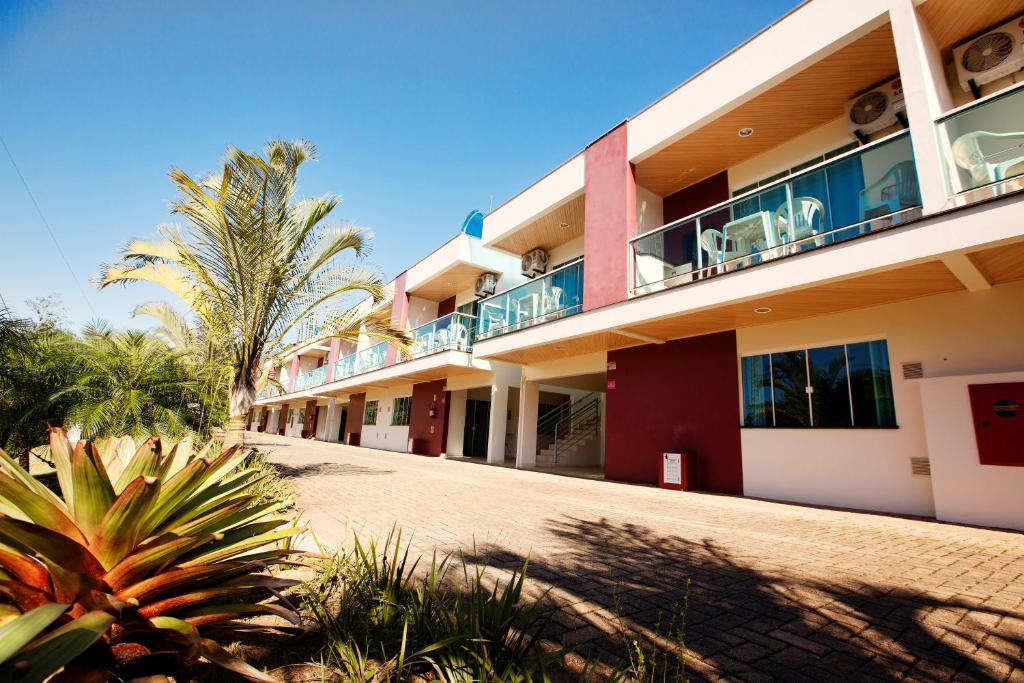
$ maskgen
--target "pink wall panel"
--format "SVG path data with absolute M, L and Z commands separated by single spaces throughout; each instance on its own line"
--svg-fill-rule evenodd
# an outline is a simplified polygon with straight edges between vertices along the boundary
M 590 310 L 626 300 L 628 270 L 627 249 L 628 240 L 636 235 L 636 185 L 633 170 L 627 155 L 627 127 L 624 122 L 585 149 L 585 220 L 584 243 L 584 285 L 583 310 Z

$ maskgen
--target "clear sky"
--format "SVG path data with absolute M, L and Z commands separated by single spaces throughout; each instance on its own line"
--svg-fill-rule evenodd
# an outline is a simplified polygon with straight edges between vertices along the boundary
M 0 0 L 0 132 L 72 266 L 73 277 L 64 265 L 4 150 L 0 150 L 0 295 L 17 311 L 25 314 L 24 299 L 56 292 L 62 297 L 75 327 L 97 316 L 120 326 L 145 326 L 129 316 L 136 303 L 166 297 L 160 290 L 141 286 L 97 292 L 87 280 L 132 236 L 151 236 L 158 224 L 172 220 L 166 207 L 174 192 L 165 174 L 174 165 L 196 174 L 215 169 L 228 144 L 253 150 L 274 137 L 310 139 L 320 147 L 320 162 L 306 167 L 299 184 L 302 196 L 336 193 L 345 199 L 333 216 L 370 227 L 376 234 L 373 262 L 389 279 L 454 235 L 468 211 L 499 205 L 626 117 L 633 114 L 795 6 L 797 0 L 609 1 L 262 2 L 252 1 L 103 2 Z

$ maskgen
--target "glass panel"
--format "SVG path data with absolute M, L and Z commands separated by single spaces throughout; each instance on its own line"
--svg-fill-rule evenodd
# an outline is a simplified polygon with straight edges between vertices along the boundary
M 336 362 L 334 376 L 335 381 L 385 366 L 388 345 L 385 341 L 377 344 L 340 359 Z
M 895 427 L 896 423 L 887 345 L 884 340 L 860 343 L 848 344 L 847 349 L 854 424 L 859 427 Z
M 909 134 L 903 132 L 812 169 L 790 176 L 751 195 L 739 198 L 632 239 L 634 266 L 634 289 L 687 274 L 693 275 L 676 280 L 673 284 L 693 281 L 700 275 L 713 275 L 829 244 L 904 221 L 904 212 L 920 208 L 921 202 Z
M 577 313 L 582 309 L 583 285 L 583 261 L 582 260 L 552 272 L 509 290 L 478 302 L 477 338 L 486 338 Z
M 1024 88 L 1017 88 L 999 96 L 985 100 L 942 120 L 936 128 L 945 161 L 948 191 L 951 195 L 1015 177 L 1024 174 Z
M 697 222 L 692 220 L 685 222 L 674 224 L 666 229 L 644 235 L 632 243 L 633 248 L 635 281 L 637 287 L 696 272 L 704 265 L 698 262 L 697 236 Z
M 852 425 L 850 406 L 850 393 L 847 377 L 845 347 L 841 345 L 807 350 L 810 378 L 813 422 L 814 426 L 831 427 L 848 427 Z
M 471 351 L 475 319 L 471 316 L 457 312 L 442 317 L 418 327 L 409 332 L 413 342 L 410 353 L 411 357 L 415 358 L 446 350 Z
M 811 426 L 808 396 L 806 392 L 807 378 L 805 351 L 794 351 L 771 354 L 775 423 L 779 427 L 800 427 Z
M 773 426 L 772 394 L 770 356 L 765 355 L 742 358 L 742 381 L 744 401 L 744 425 L 750 427 L 764 427 Z

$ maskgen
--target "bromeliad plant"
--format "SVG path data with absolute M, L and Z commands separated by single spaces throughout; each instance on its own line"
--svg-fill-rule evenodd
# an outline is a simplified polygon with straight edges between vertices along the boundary
M 276 514 L 289 503 L 282 500 L 259 500 L 258 488 L 264 476 L 240 464 L 245 456 L 236 445 L 214 456 L 211 445 L 194 455 L 188 440 L 166 447 L 156 438 L 137 446 L 129 437 L 71 444 L 62 429 L 52 429 L 50 449 L 62 496 L 56 495 L 0 450 L 0 680 L 42 680 L 62 667 L 65 680 L 126 680 L 141 676 L 173 673 L 203 657 L 253 680 L 273 680 L 229 654 L 213 638 L 270 628 L 239 620 L 268 613 L 298 626 L 298 615 L 280 592 L 298 582 L 270 574 L 269 567 L 294 561 L 290 540 L 301 530 Z

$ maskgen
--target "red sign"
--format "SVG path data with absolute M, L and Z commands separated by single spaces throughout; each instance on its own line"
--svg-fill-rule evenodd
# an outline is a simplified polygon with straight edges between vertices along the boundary
M 607 389 L 610 390 L 614 390 L 616 387 L 616 380 L 612 379 L 608 379 L 610 380 L 607 380 Z

